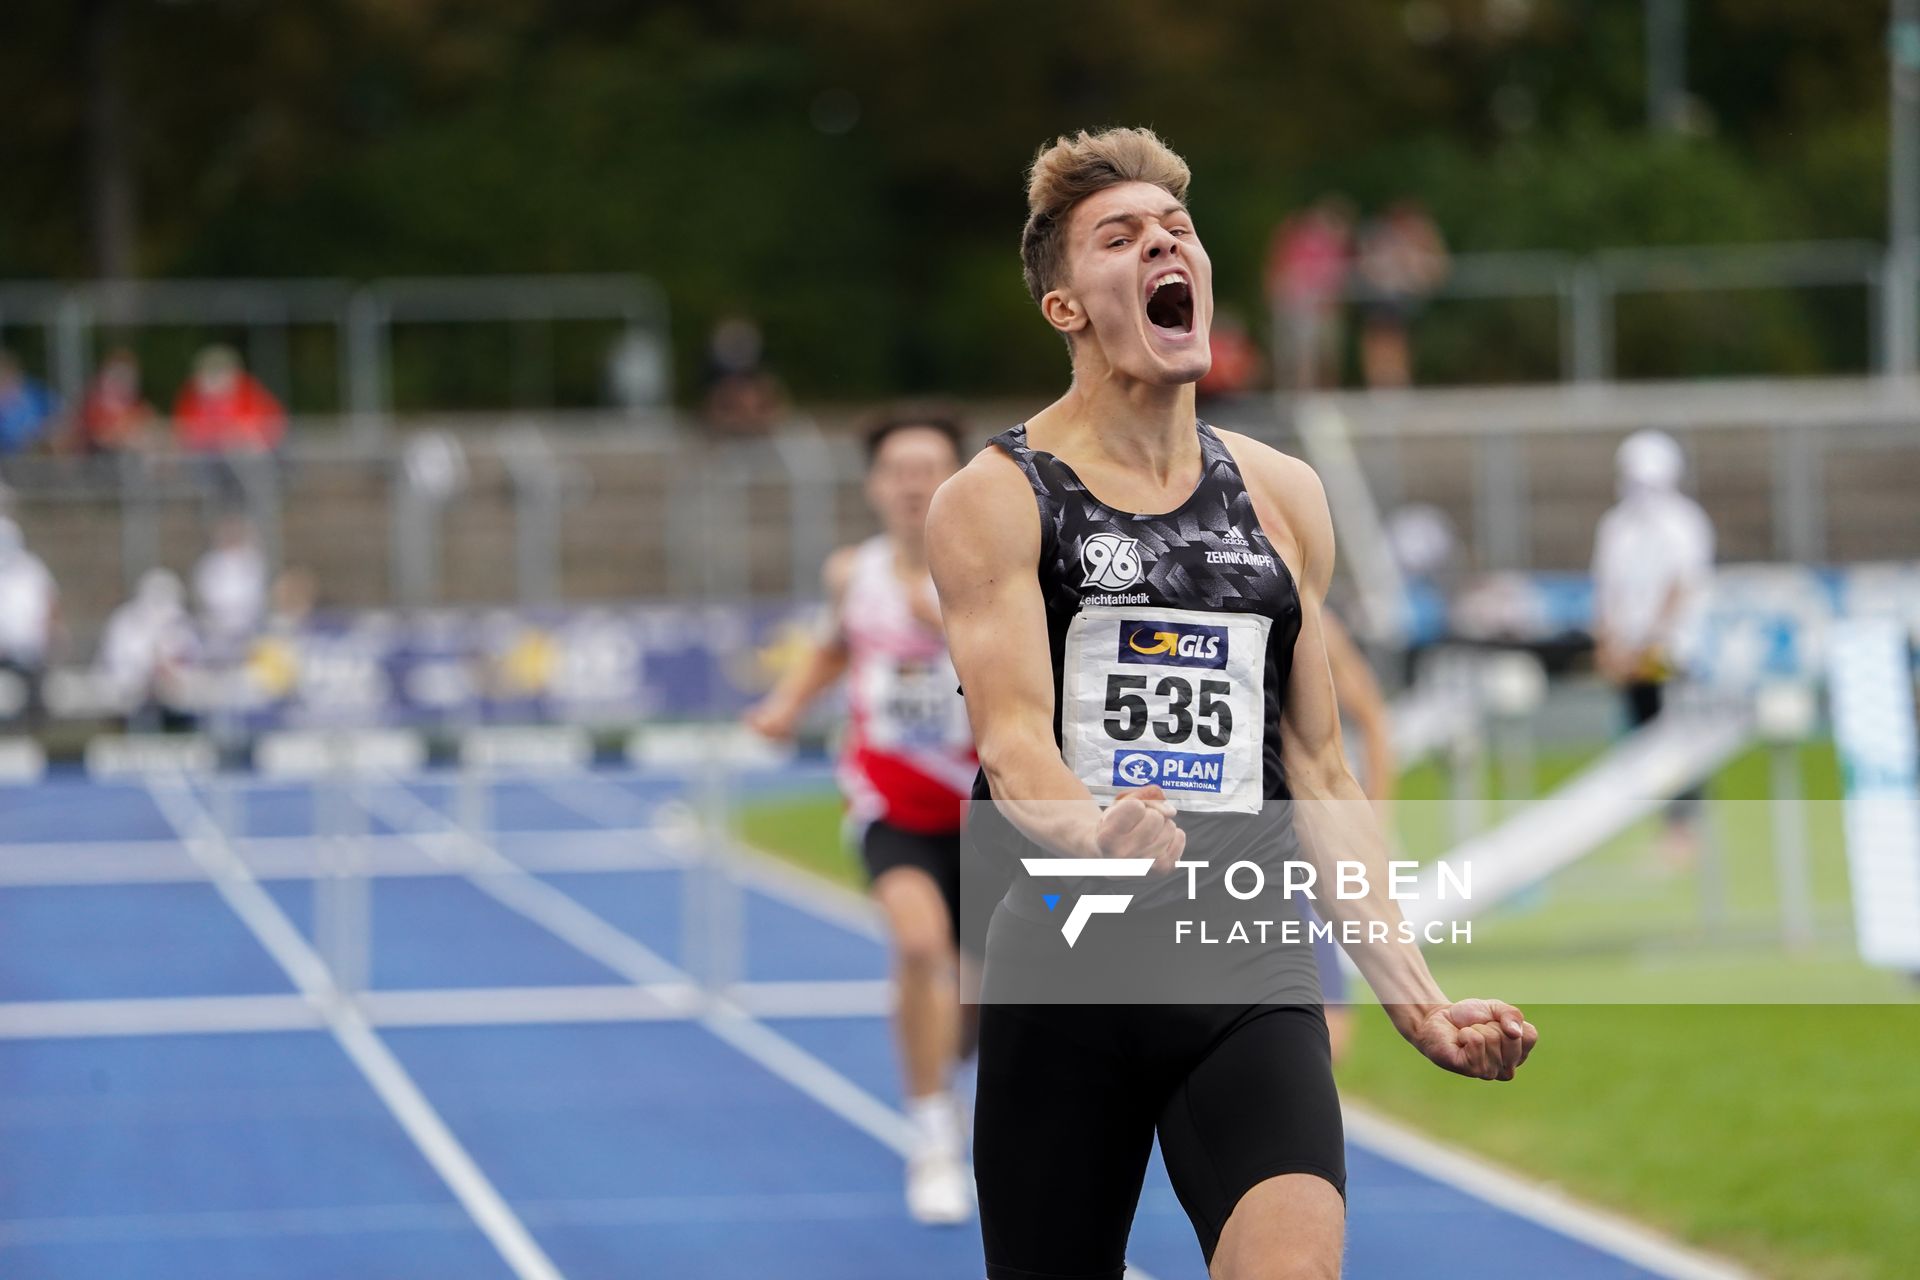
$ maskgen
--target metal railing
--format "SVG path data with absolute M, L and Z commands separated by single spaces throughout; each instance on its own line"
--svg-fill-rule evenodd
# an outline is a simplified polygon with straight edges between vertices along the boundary
M 327 603 L 346 608 L 518 605 L 645 599 L 701 600 L 720 562 L 727 580 L 758 600 L 814 600 L 827 552 L 875 528 L 861 496 L 864 467 L 857 440 L 798 420 L 766 439 L 716 440 L 691 421 L 644 430 L 625 414 L 553 413 L 462 420 L 460 429 L 409 430 L 384 443 L 337 430 L 295 430 L 282 456 L 222 461 L 173 455 L 129 455 L 120 459 L 29 457 L 0 462 L 28 540 L 54 568 L 77 641 L 90 652 L 94 628 L 148 566 L 191 566 L 221 510 L 241 502 L 252 512 L 273 560 L 314 570 Z M 1612 452 L 1625 433 L 1649 424 L 1673 431 L 1691 456 L 1691 485 L 1718 526 L 1722 561 L 1920 559 L 1920 528 L 1910 498 L 1920 470 L 1920 381 L 1873 378 L 1418 391 L 1390 397 L 1354 391 L 1292 403 L 1339 419 L 1353 481 L 1386 514 L 1410 501 L 1438 506 L 1456 527 L 1463 570 L 1584 570 L 1597 517 L 1613 501 Z M 1293 420 L 1267 403 L 1231 425 L 1296 450 Z M 1370 540 L 1346 529 L 1342 565 L 1351 568 Z
M 486 427 L 409 429 L 388 440 L 365 440 L 330 424 L 299 421 L 278 455 L 199 455 L 160 451 L 89 457 L 29 456 L 0 460 L 5 505 L 57 577 L 73 642 L 88 653 L 107 613 L 151 567 L 187 571 L 204 550 L 221 515 L 238 509 L 250 516 L 270 565 L 311 569 L 328 604 L 345 608 L 429 608 L 442 605 L 541 605 L 587 601 L 704 598 L 715 564 L 727 562 L 726 578 L 755 599 L 815 599 L 821 567 L 831 550 L 873 527 L 859 495 L 864 469 L 857 440 L 824 434 L 810 419 L 795 419 L 765 439 L 714 439 L 693 421 L 663 424 L 607 412 L 495 416 Z
M 1386 512 L 1411 501 L 1436 505 L 1450 516 L 1461 536 L 1467 565 L 1487 570 L 1585 570 L 1595 522 L 1613 498 L 1613 451 L 1625 434 L 1650 426 L 1673 433 L 1689 455 L 1688 484 L 1715 520 L 1721 561 L 1781 560 L 1810 563 L 1920 558 L 1920 526 L 1906 497 L 1920 471 L 1920 378 L 1876 377 L 1845 379 L 1774 379 L 1432 390 L 1387 396 L 1363 392 L 1332 393 L 1299 401 L 1342 420 L 1374 499 Z
M 572 321 L 601 321 L 618 331 L 622 344 L 649 364 L 641 403 L 658 407 L 670 399 L 669 311 L 665 295 L 652 281 L 632 275 L 388 278 L 361 283 L 329 279 L 168 280 L 72 284 L 0 283 L 0 341 L 31 330 L 43 347 L 45 375 L 69 405 L 80 404 L 106 334 L 168 329 L 241 333 L 248 365 L 285 402 L 293 382 L 292 333 L 300 328 L 325 331 L 335 351 L 332 404 L 358 437 L 372 442 L 385 435 L 395 414 L 394 348 L 396 331 L 426 326 L 509 326 L 509 357 L 517 407 L 542 409 L 554 406 L 554 328 Z
M 1889 305 L 1901 268 L 1885 247 L 1868 241 L 1813 241 L 1735 245 L 1620 248 L 1582 256 L 1559 251 L 1470 253 L 1454 256 L 1446 277 L 1423 301 L 1547 302 L 1553 308 L 1559 380 L 1571 382 L 1602 382 L 1615 379 L 1620 300 L 1637 296 L 1729 294 L 1766 290 L 1861 289 L 1868 346 L 1864 368 L 1832 372 L 1888 372 L 1900 367 L 1894 341 L 1886 336 L 1893 321 Z M 1383 298 L 1379 292 L 1354 279 L 1343 291 L 1343 302 L 1360 306 Z M 1285 369 L 1285 316 L 1277 306 L 1271 318 L 1276 342 L 1274 368 Z M 1908 279 L 1904 289 L 1920 287 Z

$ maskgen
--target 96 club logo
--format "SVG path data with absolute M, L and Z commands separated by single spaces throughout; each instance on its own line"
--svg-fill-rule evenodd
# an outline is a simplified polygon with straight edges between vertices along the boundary
M 1125 589 L 1141 581 L 1145 573 L 1138 540 L 1103 531 L 1087 539 L 1081 547 L 1081 563 L 1084 574 L 1082 586 L 1111 591 Z

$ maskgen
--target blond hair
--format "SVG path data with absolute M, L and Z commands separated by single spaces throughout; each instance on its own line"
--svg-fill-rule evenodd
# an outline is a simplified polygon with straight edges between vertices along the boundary
M 1189 166 L 1150 129 L 1125 127 L 1058 137 L 1038 151 L 1029 170 L 1027 192 L 1029 215 L 1020 238 L 1024 280 L 1037 303 L 1061 281 L 1066 261 L 1065 231 L 1071 209 L 1085 198 L 1109 187 L 1137 181 L 1159 186 L 1184 205 L 1191 178 Z

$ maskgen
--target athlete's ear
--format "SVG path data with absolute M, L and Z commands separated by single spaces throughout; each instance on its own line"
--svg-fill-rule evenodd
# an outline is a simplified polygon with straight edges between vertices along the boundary
M 1056 288 L 1043 296 L 1040 302 L 1043 315 L 1050 325 L 1061 333 L 1072 333 L 1083 329 L 1087 323 L 1086 313 L 1080 304 L 1069 294 Z

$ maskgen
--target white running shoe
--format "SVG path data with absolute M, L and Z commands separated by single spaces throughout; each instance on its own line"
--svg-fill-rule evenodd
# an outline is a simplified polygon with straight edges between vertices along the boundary
M 916 1222 L 926 1225 L 954 1225 L 966 1222 L 971 1217 L 973 1200 L 970 1176 L 966 1165 L 949 1151 L 933 1148 L 923 1150 L 907 1163 L 906 1197 L 909 1213 Z

